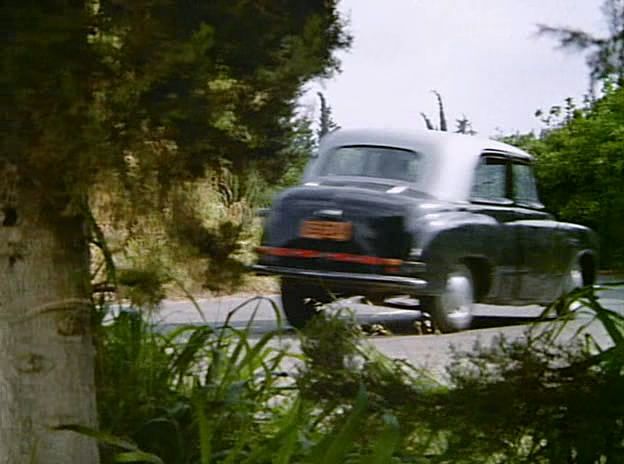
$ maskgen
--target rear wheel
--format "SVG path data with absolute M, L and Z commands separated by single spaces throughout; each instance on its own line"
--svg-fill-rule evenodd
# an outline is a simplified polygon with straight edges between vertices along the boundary
M 298 329 L 303 329 L 308 322 L 319 312 L 320 305 L 329 301 L 327 293 L 319 287 L 299 282 L 295 280 L 287 279 L 281 279 L 281 296 L 283 311 L 288 322 L 294 327 Z
M 472 275 L 470 269 L 464 265 L 457 265 L 447 275 L 443 292 L 439 295 L 423 298 L 421 302 L 424 311 L 429 313 L 433 321 L 434 327 L 445 333 L 454 332 L 469 328 L 472 320 L 472 316 L 474 301 L 474 287 Z

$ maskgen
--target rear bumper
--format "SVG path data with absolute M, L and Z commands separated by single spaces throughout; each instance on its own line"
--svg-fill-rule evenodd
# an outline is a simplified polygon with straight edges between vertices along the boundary
M 360 290 L 363 294 L 380 290 L 391 291 L 397 291 L 409 294 L 425 294 L 428 287 L 428 283 L 425 279 L 401 276 L 391 276 L 385 275 L 313 270 L 256 264 L 251 267 L 252 271 L 261 275 L 274 275 L 296 279 L 318 282 L 330 288 L 351 288 Z

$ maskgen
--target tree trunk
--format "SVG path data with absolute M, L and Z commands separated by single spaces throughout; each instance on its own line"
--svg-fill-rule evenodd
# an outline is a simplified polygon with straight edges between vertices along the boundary
M 75 218 L 44 216 L 38 195 L 18 196 L 21 200 L 15 209 L 7 208 L 0 215 L 0 298 L 0 464 L 41 464 L 72 463 L 89 464 L 98 462 L 97 447 L 93 440 L 72 432 L 54 430 L 58 426 L 72 424 L 96 427 L 96 413 L 94 371 L 94 350 L 91 333 L 89 294 L 89 266 L 88 245 L 83 222 Z

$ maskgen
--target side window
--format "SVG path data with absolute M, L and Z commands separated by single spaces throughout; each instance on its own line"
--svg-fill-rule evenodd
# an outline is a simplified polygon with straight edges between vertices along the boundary
M 472 189 L 471 197 L 476 200 L 504 201 L 507 197 L 507 160 L 499 157 L 493 157 L 483 156 L 475 172 Z
M 514 201 L 519 204 L 529 206 L 533 206 L 540 205 L 535 180 L 533 173 L 532 168 L 529 164 L 519 163 L 514 163 L 512 166 L 512 175 L 513 197 Z

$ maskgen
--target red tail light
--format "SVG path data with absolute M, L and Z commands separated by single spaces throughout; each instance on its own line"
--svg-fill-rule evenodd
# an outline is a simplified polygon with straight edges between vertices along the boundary
M 404 261 L 398 259 L 345 253 L 323 252 L 315 250 L 298 249 L 290 248 L 268 247 L 258 247 L 256 250 L 258 254 L 272 256 L 283 257 L 306 258 L 320 258 L 333 261 L 367 265 L 384 266 L 390 272 L 397 272 Z

